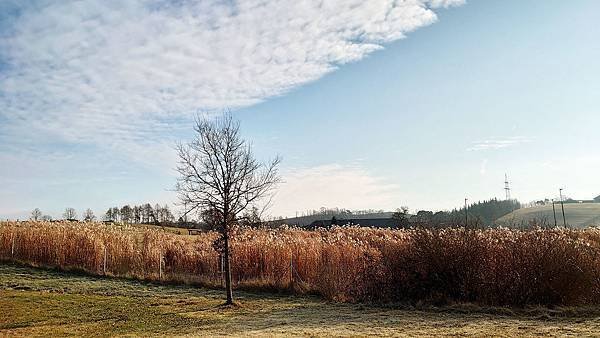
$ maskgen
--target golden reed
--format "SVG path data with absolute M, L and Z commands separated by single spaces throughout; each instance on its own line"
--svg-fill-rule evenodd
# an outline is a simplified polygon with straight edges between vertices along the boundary
M 523 230 L 497 229 L 474 230 L 461 228 L 396 230 L 353 227 L 335 227 L 328 230 L 309 231 L 293 228 L 272 230 L 262 229 L 241 229 L 235 235 L 232 244 L 232 274 L 236 288 L 277 290 L 319 294 L 331 300 L 353 302 L 422 302 L 429 303 L 470 302 L 489 305 L 563 305 L 600 304 L 600 230 L 545 229 Z M 124 227 L 99 223 L 54 223 L 33 222 L 0 222 L 0 260 L 65 270 L 79 270 L 92 274 L 218 287 L 222 285 L 221 258 L 212 245 L 218 235 L 212 232 L 189 236 L 140 227 Z

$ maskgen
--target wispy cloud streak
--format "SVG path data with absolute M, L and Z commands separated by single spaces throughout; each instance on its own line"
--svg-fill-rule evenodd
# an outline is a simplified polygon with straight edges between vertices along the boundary
M 489 139 L 475 142 L 466 150 L 471 151 L 494 150 L 512 147 L 530 142 L 532 141 L 528 137 L 516 136 L 514 137 Z

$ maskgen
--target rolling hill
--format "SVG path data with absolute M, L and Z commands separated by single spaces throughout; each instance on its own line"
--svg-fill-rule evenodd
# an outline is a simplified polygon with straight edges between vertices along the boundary
M 600 203 L 571 203 L 564 204 L 565 214 L 567 224 L 573 227 L 582 228 L 590 226 L 600 226 Z M 502 217 L 496 221 L 496 225 L 507 226 L 518 226 L 524 224 L 528 224 L 529 221 L 535 219 L 544 221 L 551 225 L 555 224 L 551 205 L 518 209 L 511 213 Z M 562 212 L 560 204 L 556 204 L 556 216 L 558 226 L 563 224 Z

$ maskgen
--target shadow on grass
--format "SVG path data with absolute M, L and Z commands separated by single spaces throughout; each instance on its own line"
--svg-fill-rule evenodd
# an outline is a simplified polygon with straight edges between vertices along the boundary
M 162 283 L 119 277 L 109 277 L 89 275 L 84 270 L 66 272 L 55 268 L 34 267 L 13 263 L 0 263 L 0 289 L 4 289 L 115 296 L 140 297 L 203 297 L 219 303 L 215 306 L 215 310 L 224 311 L 252 312 L 255 306 L 269 306 L 274 317 L 293 317 L 299 315 L 306 320 L 311 320 L 309 313 L 305 313 L 306 309 L 320 314 L 321 317 L 330 317 L 341 311 L 354 318 L 356 314 L 389 312 L 391 313 L 399 311 L 408 312 L 468 315 L 475 314 L 548 320 L 600 317 L 600 307 L 589 306 L 548 308 L 540 306 L 522 308 L 506 307 L 487 307 L 474 304 L 455 304 L 438 307 L 425 304 L 408 304 L 404 303 L 384 304 L 346 304 L 330 302 L 313 295 L 295 296 L 291 294 L 276 292 L 262 292 L 236 291 L 236 303 L 232 306 L 225 306 L 223 290 L 172 283 Z M 314 319 L 321 323 L 321 318 Z

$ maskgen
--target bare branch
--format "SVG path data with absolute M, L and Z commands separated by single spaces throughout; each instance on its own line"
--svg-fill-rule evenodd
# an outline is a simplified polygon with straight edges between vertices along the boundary
M 229 220 L 234 220 L 250 206 L 262 199 L 269 196 L 274 188 L 280 181 L 277 168 L 281 160 L 278 156 L 271 162 L 266 164 L 260 163 L 254 158 L 251 145 L 241 138 L 239 122 L 235 121 L 230 114 L 226 114 L 220 118 L 212 120 L 196 116 L 194 130 L 196 134 L 195 138 L 188 144 L 178 144 L 176 148 L 179 159 L 176 170 L 179 174 L 176 190 L 178 191 L 180 201 L 188 206 L 189 210 L 204 210 L 212 208 L 218 208 L 223 218 L 223 227 L 230 227 Z

